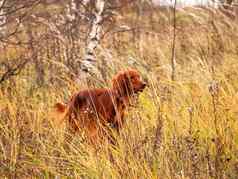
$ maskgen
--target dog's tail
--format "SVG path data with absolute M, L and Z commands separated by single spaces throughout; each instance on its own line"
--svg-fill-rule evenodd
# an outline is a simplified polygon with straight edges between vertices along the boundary
M 54 124 L 59 127 L 60 127 L 66 117 L 68 109 L 68 105 L 60 102 L 59 102 L 55 104 L 53 108 L 52 116 Z
M 71 115 L 73 109 L 74 110 L 79 109 L 86 105 L 87 104 L 87 100 L 84 96 L 78 95 L 74 95 L 69 103 L 70 104 L 66 104 L 59 102 L 54 105 L 54 108 L 52 113 L 53 115 L 53 120 L 56 126 L 57 125 L 59 127 L 61 126 L 67 117 L 67 115 Z
M 59 102 L 57 103 L 56 103 L 54 107 L 58 113 L 64 113 L 66 111 L 67 107 L 67 105 Z

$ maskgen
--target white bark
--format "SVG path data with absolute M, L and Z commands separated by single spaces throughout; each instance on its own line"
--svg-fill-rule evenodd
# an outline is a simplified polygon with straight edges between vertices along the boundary
M 89 35 L 87 47 L 86 48 L 85 55 L 81 63 L 79 75 L 79 79 L 82 81 L 86 80 L 89 76 L 90 75 L 96 75 L 96 76 L 100 75 L 100 74 L 96 66 L 97 65 L 96 62 L 95 50 L 97 47 L 100 41 L 102 28 L 103 14 L 105 3 L 105 1 L 103 0 L 96 0 L 95 5 L 96 12 L 94 14 L 94 18 L 92 22 L 91 30 Z
M 0 36 L 3 32 L 4 34 L 4 32 L 6 28 L 5 26 L 6 22 L 6 16 L 4 10 L 4 3 L 7 1 L 5 0 L 0 0 Z
M 68 3 L 66 9 L 67 10 L 67 14 L 66 15 L 68 20 L 73 21 L 76 19 L 76 15 L 77 7 L 75 0 L 71 0 L 70 5 Z

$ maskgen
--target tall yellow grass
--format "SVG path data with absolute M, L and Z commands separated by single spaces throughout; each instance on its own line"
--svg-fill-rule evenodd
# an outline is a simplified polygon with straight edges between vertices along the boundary
M 118 144 L 116 148 L 106 144 L 96 153 L 93 148 L 85 143 L 81 135 L 73 136 L 70 142 L 63 140 L 66 130 L 55 128 L 49 116 L 55 102 L 67 100 L 71 94 L 80 89 L 63 69 L 58 74 L 59 85 L 52 85 L 48 82 L 43 86 L 39 88 L 35 85 L 35 74 L 30 65 L 18 76 L 7 81 L 0 88 L 0 177 L 13 178 L 52 178 L 56 177 L 69 178 L 176 178 L 238 178 L 238 172 L 238 61 L 238 33 L 237 22 L 219 13 L 215 14 L 208 9 L 188 9 L 178 13 L 178 23 L 176 45 L 176 81 L 170 81 L 171 69 L 170 65 L 172 30 L 170 13 L 154 12 L 152 16 L 143 16 L 138 23 L 133 15 L 129 14 L 125 21 L 121 22 L 130 24 L 137 23 L 143 27 L 139 32 L 128 32 L 113 34 L 105 37 L 98 52 L 98 60 L 108 60 L 107 78 L 110 79 L 114 72 L 120 69 L 132 66 L 140 71 L 149 84 L 148 88 L 140 95 L 138 104 L 129 110 L 126 116 L 126 124 L 122 131 L 120 136 L 117 136 Z M 153 28 L 150 26 L 153 20 Z

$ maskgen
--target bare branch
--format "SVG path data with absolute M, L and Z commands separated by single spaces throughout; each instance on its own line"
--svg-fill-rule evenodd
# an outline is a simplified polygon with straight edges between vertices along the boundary
M 14 67 L 10 67 L 10 66 L 4 63 L 0 64 L 3 65 L 8 69 L 1 75 L 0 80 L 0 84 L 9 79 L 10 77 L 18 75 L 30 60 L 27 58 L 21 60 L 24 61 L 18 64 L 18 65 Z

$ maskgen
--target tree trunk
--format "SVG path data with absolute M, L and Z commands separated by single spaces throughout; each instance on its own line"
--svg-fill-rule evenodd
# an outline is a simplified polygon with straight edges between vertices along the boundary
M 100 78 L 100 76 L 101 76 L 97 67 L 97 62 L 96 58 L 95 51 L 100 41 L 101 37 L 102 26 L 103 20 L 103 14 L 105 3 L 105 1 L 103 0 L 96 0 L 95 2 L 95 6 L 94 19 L 93 19 L 89 35 L 88 40 L 87 47 L 86 45 L 85 55 L 82 61 L 81 63 L 80 61 L 80 67 L 78 75 L 78 79 L 80 83 L 83 82 L 83 83 L 88 82 L 91 80 L 89 79 L 95 77 Z M 89 1 L 85 2 L 87 3 L 91 2 Z
M 5 14 L 4 7 L 4 6 L 6 2 L 6 0 L 0 0 L 0 39 L 1 37 L 6 29 L 5 25 L 6 23 L 6 15 L 3 14 Z

